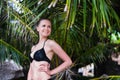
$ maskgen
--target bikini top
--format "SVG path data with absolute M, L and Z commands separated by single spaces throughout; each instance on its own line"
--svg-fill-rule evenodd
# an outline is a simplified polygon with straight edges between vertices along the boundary
M 30 60 L 31 63 L 33 60 L 38 61 L 47 61 L 49 64 L 51 62 L 49 58 L 47 57 L 45 52 L 44 47 L 46 41 L 45 41 L 42 48 L 38 50 L 34 53 L 33 57 L 32 59 L 31 55 L 29 56 Z

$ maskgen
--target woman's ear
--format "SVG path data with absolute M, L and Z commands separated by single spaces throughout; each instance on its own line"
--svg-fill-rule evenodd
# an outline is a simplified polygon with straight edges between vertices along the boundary
M 39 33 L 39 27 L 37 25 L 36 29 Z

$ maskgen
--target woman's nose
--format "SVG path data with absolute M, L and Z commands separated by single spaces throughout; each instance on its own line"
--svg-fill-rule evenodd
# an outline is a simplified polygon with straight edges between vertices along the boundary
M 45 25 L 45 29 L 48 29 L 47 25 L 46 27 Z

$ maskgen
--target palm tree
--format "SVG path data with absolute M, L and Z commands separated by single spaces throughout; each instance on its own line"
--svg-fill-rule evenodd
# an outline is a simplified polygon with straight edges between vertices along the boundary
M 35 24 L 39 18 L 46 17 L 52 20 L 53 31 L 51 37 L 49 38 L 56 40 L 64 49 L 71 57 L 74 62 L 75 63 L 71 66 L 73 67 L 77 65 L 79 66 L 83 66 L 89 63 L 94 62 L 96 65 L 96 62 L 102 62 L 106 60 L 105 53 L 109 50 L 108 48 L 109 44 L 114 44 L 109 41 L 113 40 L 111 38 L 111 33 L 116 30 L 118 32 L 119 32 L 120 20 L 118 15 L 115 11 L 112 5 L 114 0 L 84 0 L 60 0 L 62 1 L 56 0 L 46 0 L 48 1 L 42 0 L 37 1 L 29 0 L 17 0 L 19 1 L 11 0 L 5 0 L 0 2 L 1 6 L 0 20 L 3 22 L 0 22 L 0 37 L 1 35 L 0 44 L 0 60 L 3 61 L 7 58 L 11 58 L 13 59 L 24 66 L 26 66 L 26 62 L 27 63 L 27 67 L 29 66 L 28 61 L 28 54 L 29 56 L 31 46 L 36 42 L 38 37 L 36 32 L 35 29 Z M 52 60 L 56 63 L 55 66 L 59 65 L 61 61 L 56 57 Z M 68 73 L 64 72 L 60 74 L 63 75 Z M 112 45 L 112 49 L 117 46 Z M 117 44 L 120 44 L 119 40 Z M 70 72 L 69 69 L 68 72 Z M 61 78 L 61 76 L 58 77 Z

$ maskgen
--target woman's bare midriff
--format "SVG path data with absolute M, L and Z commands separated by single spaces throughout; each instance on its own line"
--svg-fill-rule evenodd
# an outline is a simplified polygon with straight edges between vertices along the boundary
M 32 80 L 47 80 L 51 78 L 52 77 L 45 72 L 40 69 L 44 69 L 42 68 L 47 69 L 49 69 L 50 68 L 50 64 L 48 62 L 44 61 L 37 61 L 33 60 L 32 64 L 31 62 L 32 73 L 33 71 L 31 78 L 32 76 Z

